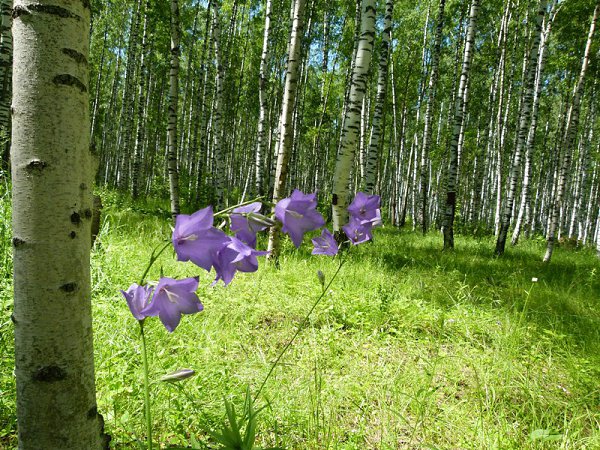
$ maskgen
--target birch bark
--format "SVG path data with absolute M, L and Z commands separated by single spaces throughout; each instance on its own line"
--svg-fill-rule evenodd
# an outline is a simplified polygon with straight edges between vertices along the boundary
M 340 149 L 336 161 L 333 183 L 332 210 L 334 231 L 339 233 L 342 227 L 347 221 L 348 194 L 351 174 L 351 170 L 355 155 L 360 126 L 360 118 L 362 102 L 366 88 L 368 70 L 370 65 L 373 47 L 375 30 L 375 0 L 363 0 L 361 6 L 362 12 L 361 17 L 360 34 L 355 59 L 354 69 L 352 73 L 350 92 L 348 100 L 348 106 L 345 114 Z
M 92 449 L 109 448 L 103 432 L 103 421 L 97 410 L 95 395 L 91 310 L 90 266 L 90 227 L 92 215 L 92 172 L 89 139 L 88 63 L 90 10 L 88 1 L 57 0 L 49 1 L 16 0 L 13 12 L 14 52 L 12 158 L 13 200 L 14 301 L 15 352 L 19 449 Z

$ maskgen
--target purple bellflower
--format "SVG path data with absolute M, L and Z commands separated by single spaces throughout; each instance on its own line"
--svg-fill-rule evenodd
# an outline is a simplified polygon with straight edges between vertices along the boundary
M 213 214 L 212 207 L 210 206 L 189 215 L 181 214 L 177 216 L 172 238 L 173 245 L 179 261 L 191 261 L 195 264 L 209 272 L 213 264 L 216 252 L 222 247 L 227 244 L 228 239 L 224 232 L 213 227 Z
M 239 207 L 234 209 L 230 216 L 231 223 L 230 230 L 236 233 L 236 237 L 251 247 L 256 249 L 256 233 L 265 229 L 275 223 L 266 217 L 259 213 L 262 205 L 260 202 L 253 202 L 251 204 Z
M 316 209 L 316 193 L 310 194 L 305 194 L 299 190 L 295 189 L 290 197 L 280 200 L 275 207 L 275 216 L 282 224 L 282 232 L 289 234 L 295 247 L 298 248 L 302 242 L 303 237 L 306 232 L 318 229 L 324 225 L 325 221 L 322 216 Z
M 203 310 L 203 306 L 195 292 L 198 287 L 199 281 L 198 277 L 188 278 L 177 280 L 163 276 L 159 281 L 154 291 L 154 295 L 150 304 L 145 308 L 141 312 L 147 316 L 154 316 L 158 315 L 160 320 L 169 332 L 173 332 L 180 322 L 182 314 L 192 314 Z
M 258 268 L 258 262 L 256 257 L 267 255 L 269 251 L 259 251 L 255 250 L 236 237 L 229 237 L 229 243 L 217 252 L 214 264 L 217 276 L 214 282 L 215 285 L 221 278 L 225 285 L 229 284 L 237 271 L 244 272 L 255 272 Z
M 334 237 L 330 231 L 326 227 L 322 231 L 321 236 L 311 239 L 314 246 L 312 253 L 312 255 L 322 255 L 333 256 L 338 253 L 338 245 Z
M 120 290 L 127 302 L 129 308 L 133 316 L 138 320 L 142 320 L 147 316 L 141 312 L 148 304 L 151 295 L 153 290 L 150 286 L 139 286 L 136 282 L 129 287 L 127 291 Z
M 369 222 L 371 225 L 376 226 L 381 225 L 380 204 L 380 197 L 377 195 L 369 195 L 358 191 L 352 202 L 348 207 L 348 211 L 351 217 L 360 220 L 362 224 Z
M 371 230 L 372 226 L 370 221 L 366 221 L 362 224 L 361 220 L 355 217 L 352 217 L 349 223 L 342 227 L 344 232 L 353 245 L 356 245 L 367 241 L 372 239 L 372 235 Z

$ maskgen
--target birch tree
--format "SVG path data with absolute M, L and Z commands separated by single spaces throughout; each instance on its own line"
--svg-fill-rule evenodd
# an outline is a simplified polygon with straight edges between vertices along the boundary
M 581 98 L 583 94 L 585 77 L 589 63 L 591 46 L 600 8 L 600 1 L 597 1 L 594 11 L 585 47 L 580 73 L 574 87 L 568 114 L 564 141 L 565 145 L 564 153 L 560 167 L 556 190 L 556 194 L 551 209 L 551 214 L 549 228 L 547 234 L 547 246 L 543 261 L 549 263 L 552 256 L 558 224 L 560 210 L 563 205 L 566 184 L 567 174 L 570 165 L 578 128 Z
M 305 0 L 295 0 L 293 8 L 292 27 L 288 47 L 288 56 L 283 100 L 279 124 L 279 138 L 274 189 L 273 194 L 273 204 L 277 203 L 285 194 L 286 184 L 289 168 L 294 133 L 293 124 L 293 114 L 296 102 L 297 85 L 298 85 L 301 54 L 301 48 Z M 272 253 L 268 256 L 276 261 L 280 250 L 279 231 L 273 226 L 270 231 L 268 249 Z
M 8 135 L 10 130 L 10 113 L 11 91 L 12 55 L 12 40 L 11 27 L 12 0 L 0 0 L 0 137 L 2 132 Z M 8 142 L 6 148 L 0 148 L 0 154 L 3 160 L 8 160 Z
M 456 194 L 458 182 L 458 148 L 464 118 L 463 112 L 465 99 L 464 94 L 466 89 L 473 52 L 474 39 L 479 10 L 479 0 L 472 0 L 469 17 L 469 23 L 467 31 L 461 74 L 454 109 L 453 129 L 450 144 L 450 158 L 447 175 L 446 188 L 446 198 L 443 223 L 442 227 L 444 239 L 444 250 L 450 249 L 454 249 L 454 239 L 453 226 L 455 214 L 456 202 Z
M 496 255 L 502 255 L 504 251 L 513 208 L 520 168 L 521 154 L 523 149 L 526 145 L 527 137 L 531 120 L 531 110 L 534 93 L 534 86 L 538 56 L 542 31 L 542 22 L 546 10 L 547 0 L 539 0 L 537 15 L 535 21 L 535 30 L 527 64 L 527 69 L 523 87 L 523 102 L 518 127 L 517 136 L 517 144 L 514 152 L 513 159 L 508 186 L 508 190 L 495 250 Z
M 91 309 L 90 264 L 90 226 L 92 215 L 92 184 L 89 136 L 88 63 L 90 10 L 88 1 L 46 0 L 16 0 L 14 7 L 14 55 L 12 157 L 13 199 L 14 315 L 19 449 L 108 449 L 95 399 Z
M 178 0 L 171 0 L 171 53 L 169 78 L 170 82 L 169 87 L 169 95 L 168 116 L 167 135 L 168 149 L 167 154 L 171 209 L 171 213 L 173 217 L 177 216 L 180 211 L 179 186 L 179 177 L 177 155 L 177 122 L 178 106 L 179 74 L 180 38 L 180 30 L 179 9 Z
M 440 0 L 439 5 L 435 37 L 434 42 L 429 82 L 427 90 L 427 101 L 422 142 L 421 163 L 421 170 L 420 174 L 421 182 L 421 189 L 422 231 L 424 235 L 427 232 L 428 226 L 428 206 L 429 174 L 429 151 L 431 144 L 432 130 L 433 112 L 438 76 L 438 69 L 440 56 L 444 17 L 445 4 L 445 0 Z
M 374 191 L 376 181 L 377 165 L 380 143 L 382 139 L 384 110 L 387 94 L 389 55 L 392 22 L 393 8 L 394 4 L 393 0 L 387 0 L 385 9 L 384 26 L 381 45 L 376 100 L 371 128 L 370 139 L 367 154 L 366 168 L 365 191 L 371 195 Z
M 342 227 L 347 221 L 348 215 L 347 211 L 351 170 L 355 155 L 359 134 L 362 103 L 368 79 L 368 74 L 373 48 L 375 29 L 375 17 L 376 13 L 374 0 L 362 0 L 360 32 L 354 67 L 351 78 L 350 92 L 346 112 L 344 118 L 340 149 L 336 161 L 333 182 L 332 209 L 334 231 L 339 233 Z
M 267 98 L 268 76 L 268 61 L 269 39 L 271 26 L 272 0 L 266 0 L 265 19 L 262 50 L 260 62 L 259 79 L 259 113 L 257 139 L 257 144 L 255 162 L 255 190 L 258 195 L 263 195 L 263 174 L 264 170 L 263 163 L 267 133 L 266 124 L 267 126 L 267 113 L 268 103 Z

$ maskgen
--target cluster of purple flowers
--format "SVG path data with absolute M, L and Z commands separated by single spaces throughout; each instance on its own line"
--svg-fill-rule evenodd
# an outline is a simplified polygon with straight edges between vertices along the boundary
M 264 256 L 269 252 L 256 250 L 257 233 L 276 223 L 260 213 L 261 203 L 255 202 L 232 210 L 230 216 L 230 230 L 236 234 L 232 236 L 213 226 L 214 216 L 210 206 L 189 215 L 182 214 L 177 216 L 172 237 L 172 243 L 179 261 L 190 261 L 209 272 L 214 267 L 216 274 L 214 284 L 221 280 L 226 285 L 231 282 L 236 272 L 255 272 L 258 268 L 257 256 Z M 132 284 L 127 291 L 122 292 L 134 317 L 139 320 L 158 315 L 165 328 L 171 333 L 178 326 L 182 314 L 192 314 L 202 310 L 203 306 L 195 292 L 198 287 L 198 277 L 179 280 L 163 277 L 154 288 Z M 291 196 L 280 201 L 275 206 L 275 218 L 281 222 L 283 232 L 288 234 L 297 249 L 301 244 L 305 233 L 324 227 L 325 220 L 317 210 L 316 193 L 305 194 L 295 189 Z M 356 245 L 372 238 L 371 229 L 381 223 L 379 197 L 359 192 L 349 207 L 350 221 L 343 229 L 349 240 Z M 325 228 L 320 236 L 312 240 L 314 248 L 312 253 L 332 256 L 338 253 L 338 245 L 332 233 Z

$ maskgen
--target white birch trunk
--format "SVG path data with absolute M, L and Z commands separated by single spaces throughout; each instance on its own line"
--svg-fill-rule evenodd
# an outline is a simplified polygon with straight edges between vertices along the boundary
M 441 52 L 441 46 L 444 18 L 445 0 L 440 0 L 434 42 L 430 76 L 427 90 L 428 92 L 422 143 L 421 162 L 421 170 L 420 174 L 421 182 L 421 197 L 422 233 L 425 234 L 428 228 L 428 201 L 429 179 L 429 170 L 430 165 L 429 156 L 429 152 L 431 144 L 432 132 L 433 111 L 435 103 L 439 61 Z
M 14 304 L 15 352 L 19 449 L 92 449 L 109 448 L 103 433 L 102 419 L 97 410 L 95 395 L 91 308 L 90 265 L 90 227 L 92 215 L 92 198 L 91 155 L 89 150 L 88 41 L 90 11 L 88 2 L 60 0 L 46 1 L 16 0 L 14 7 L 14 52 L 12 156 L 13 200 Z
M 257 195 L 263 195 L 263 174 L 265 170 L 263 159 L 264 158 L 266 143 L 267 110 L 268 106 L 267 96 L 268 78 L 268 60 L 269 38 L 271 26 L 272 0 L 266 0 L 264 33 L 259 75 L 259 114 L 257 138 L 257 146 L 255 164 L 255 190 Z
M 378 154 L 383 132 L 383 125 L 384 109 L 386 100 L 389 58 L 393 8 L 394 3 L 393 0 L 387 0 L 384 21 L 384 26 L 381 45 L 376 100 L 373 119 L 371 126 L 371 131 L 369 144 L 367 154 L 365 172 L 365 191 L 370 194 L 374 194 L 376 179 Z
M 223 113 L 223 98 L 224 70 L 221 43 L 221 31 L 219 19 L 219 3 L 215 3 L 214 7 L 213 24 L 213 40 L 215 56 L 216 70 L 215 88 L 212 123 L 212 147 L 213 159 L 215 163 L 214 171 L 214 175 L 216 199 L 216 205 L 219 210 L 225 203 L 224 187 L 226 174 L 225 173 L 225 156 L 223 148 L 223 135 L 222 131 Z
M 171 213 L 174 219 L 180 212 L 179 179 L 177 155 L 177 125 L 178 103 L 179 67 L 180 45 L 180 25 L 178 0 L 171 0 L 171 53 L 169 78 L 170 82 L 169 87 L 168 117 L 167 132 L 167 166 L 169 181 L 171 209 Z
M 549 263 L 552 256 L 556 234 L 559 222 L 559 216 L 560 210 L 564 207 L 563 203 L 566 184 L 567 172 L 569 168 L 578 128 L 581 97 L 583 93 L 585 77 L 589 63 L 591 45 L 600 8 L 600 1 L 598 1 L 594 10 L 585 49 L 580 73 L 574 89 L 570 108 L 568 116 L 564 142 L 565 146 L 564 154 L 560 168 L 556 193 L 551 209 L 551 215 L 548 233 L 547 234 L 547 246 L 543 261 Z
M 10 115 L 11 93 L 12 52 L 12 37 L 11 30 L 12 16 L 11 18 L 13 0 L 0 0 L 0 95 L 0 133 L 10 134 Z M 5 148 L 0 148 L 0 155 L 2 155 L 3 159 L 7 159 L 7 152 Z
M 292 20 L 292 25 L 288 49 L 288 58 L 282 107 L 279 124 L 279 140 L 277 148 L 277 159 L 273 197 L 273 204 L 284 198 L 294 135 L 293 117 L 296 101 L 297 88 L 300 72 L 301 47 L 303 31 L 303 19 L 305 0 L 295 0 L 293 7 Z M 280 234 L 276 227 L 271 227 L 268 246 L 270 259 L 277 260 L 280 250 Z
M 339 233 L 342 227 L 347 221 L 348 194 L 352 165 L 354 161 L 357 142 L 359 136 L 361 105 L 366 90 L 367 76 L 371 60 L 374 40 L 376 10 L 374 0 L 362 0 L 360 33 L 354 68 L 352 75 L 350 91 L 347 110 L 344 119 L 344 127 L 342 133 L 340 150 L 336 160 L 333 183 L 332 210 L 334 231 Z
M 542 23 L 546 8 L 547 0 L 539 0 L 537 15 L 535 21 L 535 30 L 529 55 L 523 88 L 523 100 L 517 133 L 517 144 L 514 152 L 513 159 L 508 186 L 508 190 L 503 212 L 495 250 L 496 255 L 502 255 L 504 252 L 508 231 L 510 224 L 520 169 L 521 155 L 523 149 L 526 145 L 527 136 L 530 125 L 531 112 L 533 100 L 535 79 L 539 50 L 542 33 Z
M 469 20 L 462 67 L 458 91 L 456 97 L 454 118 L 453 125 L 453 132 L 450 144 L 450 160 L 446 185 L 446 198 L 443 223 L 442 227 L 444 238 L 444 249 L 454 249 L 454 239 L 453 226 L 455 214 L 456 200 L 456 194 L 458 182 L 457 173 L 458 175 L 458 147 L 464 118 L 463 113 L 464 94 L 466 87 L 470 66 L 472 60 L 474 40 L 476 26 L 479 10 L 479 0 L 473 0 L 471 4 Z

